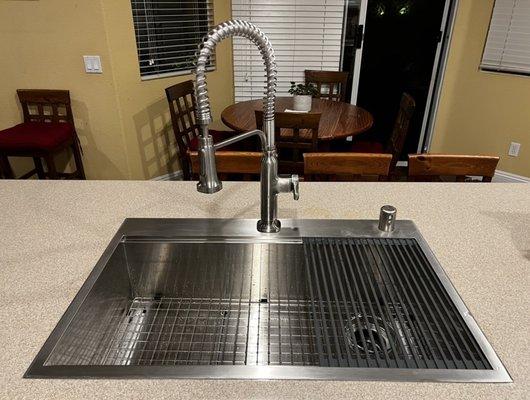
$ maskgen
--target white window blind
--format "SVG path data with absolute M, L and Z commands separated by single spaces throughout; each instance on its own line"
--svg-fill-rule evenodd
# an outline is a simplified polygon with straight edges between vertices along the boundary
M 141 78 L 146 79 L 172 75 L 190 73 L 192 69 L 198 44 L 201 43 L 202 38 L 213 26 L 213 0 L 131 0 Z M 209 66 L 211 69 L 215 64 L 215 55 L 212 55 Z
M 304 82 L 304 69 L 325 70 L 338 70 L 340 66 L 343 16 L 345 0 L 232 0 L 232 18 L 247 20 L 258 26 L 268 37 L 275 51 L 278 73 L 278 95 L 288 95 L 291 81 Z M 264 69 L 262 59 L 256 47 L 245 38 L 234 38 L 233 47 L 235 98 L 236 102 L 263 97 L 264 77 Z
M 526 74 L 530 74 L 530 0 L 496 0 L 491 21 L 488 35 L 481 65 L 482 69 Z

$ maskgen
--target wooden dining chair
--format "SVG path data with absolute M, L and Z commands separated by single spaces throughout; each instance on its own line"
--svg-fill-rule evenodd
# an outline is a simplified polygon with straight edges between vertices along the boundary
M 63 178 L 86 179 L 83 165 L 81 149 L 75 127 L 69 90 L 18 89 L 17 93 L 23 113 L 23 123 L 7 129 L 0 131 L 0 168 L 4 177 L 11 179 L 15 178 L 14 174 L 7 157 L 33 157 L 35 168 L 19 177 L 25 179 L 37 175 L 39 179 L 54 179 Z M 54 156 L 69 149 L 72 151 L 76 168 L 74 172 L 69 173 L 57 171 Z M 45 171 L 42 162 L 44 158 L 47 168 Z
M 278 164 L 280 173 L 295 173 L 302 174 L 304 165 L 303 154 L 309 152 L 316 152 L 318 149 L 318 131 L 321 113 L 297 113 L 275 112 L 275 140 L 279 158 Z M 263 111 L 255 111 L 256 125 L 261 131 L 263 127 Z
M 165 89 L 167 99 L 169 106 L 173 130 L 177 144 L 177 152 L 183 174 L 183 180 L 191 180 L 191 166 L 188 153 L 188 150 L 197 150 L 198 144 L 199 127 L 196 121 L 196 103 L 194 93 L 194 83 L 191 79 L 184 82 L 173 85 Z M 213 137 L 214 143 L 224 140 L 234 135 L 235 132 L 214 130 L 209 129 L 209 133 Z M 242 149 L 242 145 L 237 144 L 226 149 L 232 150 Z
M 304 155 L 304 180 L 313 181 L 317 180 L 330 181 L 340 180 L 345 181 L 355 181 L 375 179 L 381 181 L 387 180 L 390 169 L 390 165 L 392 157 L 390 154 L 366 153 L 308 153 Z
M 216 154 L 216 164 L 220 179 L 225 180 L 259 180 L 261 168 L 262 152 L 228 151 L 218 151 Z M 191 167 L 193 174 L 200 174 L 200 160 L 196 151 L 190 151 L 189 154 L 191 162 Z
M 455 177 L 457 182 L 465 182 L 467 177 L 474 176 L 480 176 L 482 182 L 490 182 L 495 173 L 499 158 L 495 156 L 467 155 L 427 154 L 410 154 L 408 158 L 408 175 L 410 180 L 417 181 L 441 181 L 443 177 Z
M 385 143 L 382 143 L 378 141 L 361 140 L 355 141 L 345 150 L 349 152 L 372 153 L 381 153 L 392 154 L 391 173 L 395 172 L 396 166 L 404 147 L 410 124 L 416 105 L 415 100 L 407 93 L 403 93 L 401 99 L 398 113 L 394 125 L 393 130 L 391 135 Z
M 346 94 L 346 86 L 349 74 L 348 72 L 335 71 L 305 70 L 305 84 L 312 83 L 317 87 L 319 94 L 314 97 L 324 99 L 344 102 Z

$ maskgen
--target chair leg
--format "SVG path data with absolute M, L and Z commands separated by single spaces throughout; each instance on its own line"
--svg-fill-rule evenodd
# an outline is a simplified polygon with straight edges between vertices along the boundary
M 39 179 L 45 179 L 46 177 L 46 175 L 43 166 L 42 161 L 40 157 L 33 157 L 34 162 L 37 175 Z
M 180 159 L 181 168 L 183 173 L 183 180 L 188 181 L 193 179 L 191 171 L 191 166 L 189 160 L 185 154 L 183 158 L 182 156 Z
M 1 155 L 0 158 L 0 169 L 2 174 L 5 178 L 6 179 L 14 179 L 15 177 L 7 156 Z
M 53 154 L 49 154 L 44 157 L 46 162 L 48 171 L 47 175 L 49 179 L 56 179 L 58 178 L 55 164 Z
M 86 178 L 83 165 L 82 157 L 79 146 L 79 144 L 76 139 L 71 147 L 72 147 L 72 149 L 76 166 L 76 173 L 79 179 L 85 180 Z

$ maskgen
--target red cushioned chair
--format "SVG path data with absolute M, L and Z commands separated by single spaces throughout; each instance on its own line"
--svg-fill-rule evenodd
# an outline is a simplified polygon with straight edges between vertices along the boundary
M 392 154 L 392 158 L 390 172 L 394 171 L 404 146 L 410 123 L 412 117 L 415 109 L 415 101 L 409 94 L 403 93 L 400 103 L 400 107 L 391 136 L 386 144 L 375 141 L 354 141 L 351 146 L 346 151 L 358 153 L 385 153 Z
M 71 108 L 69 90 L 16 90 L 23 110 L 24 122 L 13 127 L 0 131 L 0 168 L 4 177 L 11 179 L 15 178 L 7 157 L 33 157 L 35 168 L 20 177 L 22 179 L 28 178 L 36 174 L 39 179 L 75 178 L 85 179 L 80 147 L 76 132 Z M 73 151 L 76 168 L 74 173 L 58 173 L 53 159 L 56 154 L 69 148 Z M 42 162 L 43 158 L 46 162 L 47 170 L 45 171 Z
M 166 95 L 168 101 L 173 128 L 178 148 L 178 155 L 183 174 L 183 180 L 192 180 L 192 172 L 189 151 L 197 151 L 198 143 L 199 127 L 195 120 L 195 115 L 196 105 L 194 93 L 194 85 L 192 79 L 184 82 L 176 84 L 165 89 Z M 236 133 L 229 131 L 208 130 L 215 144 L 234 135 Z M 237 143 L 237 144 L 223 148 L 224 151 L 250 150 L 247 143 Z

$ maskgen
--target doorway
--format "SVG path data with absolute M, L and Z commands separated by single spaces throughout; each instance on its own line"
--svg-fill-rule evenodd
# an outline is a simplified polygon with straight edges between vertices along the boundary
M 342 70 L 350 72 L 351 85 L 347 94 L 352 104 L 356 104 L 370 111 L 374 117 L 374 127 L 366 135 L 366 140 L 377 140 L 385 143 L 389 138 L 399 106 L 399 102 L 403 92 L 409 93 L 416 100 L 416 110 L 412 120 L 402 156 L 420 151 L 423 147 L 436 81 L 440 76 L 442 47 L 447 44 L 445 32 L 448 25 L 449 10 L 453 0 L 347 0 L 343 31 L 343 45 Z

